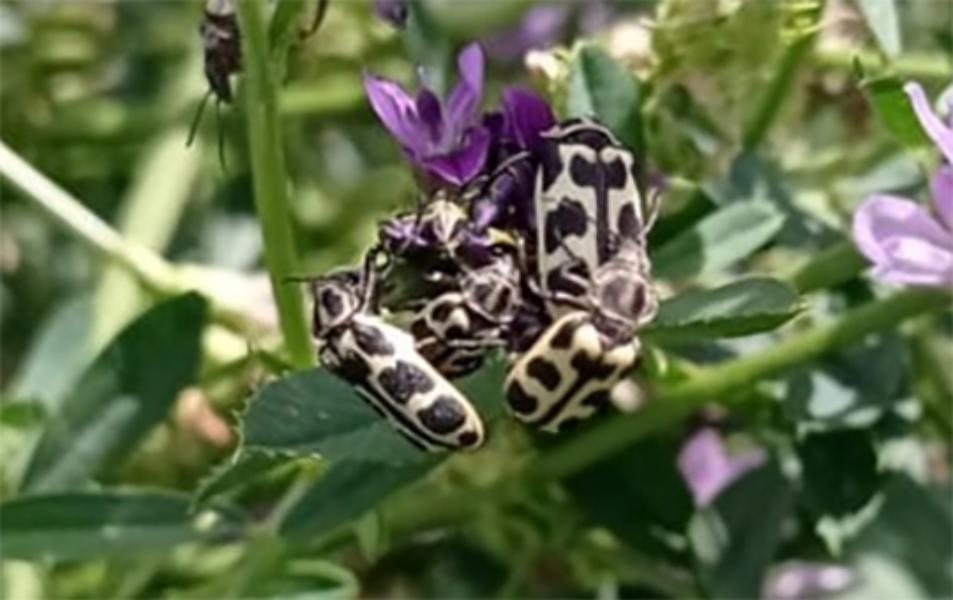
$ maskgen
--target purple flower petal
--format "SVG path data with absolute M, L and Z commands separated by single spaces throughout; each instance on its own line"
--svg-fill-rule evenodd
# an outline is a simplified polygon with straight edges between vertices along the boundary
M 887 195 L 873 195 L 857 208 L 854 215 L 853 228 L 854 241 L 863 254 L 874 263 L 884 262 L 889 258 L 883 247 L 887 240 L 898 238 L 921 239 L 939 247 L 953 248 L 953 238 L 929 213 L 924 207 L 908 199 Z
M 855 579 L 850 570 L 840 565 L 792 560 L 774 566 L 765 579 L 761 596 L 766 600 L 794 600 L 823 597 L 845 590 Z
M 467 132 L 466 143 L 453 152 L 444 155 L 424 157 L 420 164 L 445 181 L 454 185 L 461 186 L 476 176 L 484 165 L 490 141 L 490 134 L 481 127 L 476 127 Z
M 953 235 L 953 166 L 944 166 L 939 169 L 932 178 L 930 184 L 933 202 L 937 215 L 948 231 Z
M 953 288 L 953 253 L 948 249 L 935 246 L 917 238 L 893 238 L 886 241 L 883 245 L 889 259 L 876 265 L 872 273 L 875 278 L 886 283 L 901 285 L 925 286 L 943 288 Z
M 520 58 L 530 49 L 546 47 L 556 42 L 566 23 L 572 6 L 568 2 L 555 4 L 547 3 L 534 7 L 527 11 L 519 23 L 514 27 L 495 34 L 487 39 L 487 51 L 490 55 L 498 60 L 512 60 Z
M 555 125 L 555 118 L 548 103 L 532 91 L 515 87 L 510 87 L 503 90 L 502 95 L 502 101 L 505 123 L 505 134 L 515 140 L 522 149 L 532 149 L 539 143 L 540 134 Z
M 953 127 L 947 126 L 934 112 L 921 85 L 915 82 L 909 82 L 903 87 L 910 100 L 913 108 L 924 130 L 933 141 L 949 163 L 953 165 Z
M 459 80 L 447 99 L 447 123 L 450 129 L 461 132 L 475 120 L 480 101 L 483 93 L 484 61 L 482 50 L 478 43 L 472 43 L 464 48 L 459 54 L 457 60 L 459 75 Z
M 433 144 L 439 144 L 444 133 L 442 109 L 439 100 L 435 94 L 426 88 L 421 88 L 418 93 L 416 100 L 416 110 L 421 123 L 426 131 L 429 142 Z
M 416 114 L 416 105 L 413 99 L 396 83 L 371 74 L 364 74 L 364 81 L 365 90 L 372 107 L 384 125 L 401 144 L 415 153 L 420 152 L 424 147 L 424 140 L 415 126 L 418 121 Z
M 763 463 L 765 459 L 764 450 L 758 449 L 733 456 L 727 454 L 719 433 L 715 429 L 707 428 L 699 431 L 683 447 L 678 458 L 678 467 L 698 506 L 707 506 L 727 487 L 747 472 Z
M 884 195 L 876 195 L 869 198 L 855 211 L 853 225 L 853 238 L 858 248 L 874 265 L 873 277 L 887 283 L 907 285 L 925 285 L 941 287 L 953 286 L 953 233 L 947 230 L 923 207 L 907 199 Z

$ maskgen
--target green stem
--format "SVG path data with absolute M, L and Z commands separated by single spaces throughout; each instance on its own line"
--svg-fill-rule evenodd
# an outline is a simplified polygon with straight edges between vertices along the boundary
M 160 296 L 172 296 L 191 290 L 197 290 L 211 302 L 213 319 L 242 334 L 261 329 L 246 313 L 233 309 L 231 304 L 202 282 L 184 274 L 180 268 L 172 265 L 150 249 L 126 239 L 108 224 L 86 208 L 81 202 L 24 160 L 9 147 L 0 142 L 0 174 L 55 221 L 91 248 L 130 272 L 150 291 Z
M 653 390 L 651 403 L 633 415 L 611 419 L 541 456 L 531 467 L 531 473 L 546 478 L 564 478 L 623 449 L 627 446 L 653 432 L 670 426 L 702 407 L 705 403 L 716 400 L 727 405 L 744 399 L 743 390 L 754 382 L 783 372 L 794 365 L 815 359 L 837 348 L 856 342 L 871 333 L 890 329 L 906 319 L 926 313 L 950 308 L 951 295 L 935 290 L 906 290 L 887 298 L 853 310 L 836 322 L 806 330 L 785 339 L 768 349 L 711 368 L 700 369 L 690 380 L 660 384 Z
M 744 148 L 752 149 L 758 146 L 767 133 L 782 107 L 786 96 L 796 74 L 801 61 L 813 45 L 815 34 L 811 33 L 803 36 L 792 43 L 786 50 L 781 60 L 776 75 L 759 102 L 758 108 L 754 116 L 745 128 L 742 140 Z
M 949 58 L 939 54 L 905 53 L 892 61 L 889 69 L 899 77 L 904 79 L 908 78 L 939 83 L 948 82 L 953 75 L 953 62 Z M 815 63 L 824 66 L 846 70 L 853 70 L 853 61 L 858 60 L 866 72 L 878 72 L 884 69 L 884 60 L 878 53 L 870 51 L 848 50 L 828 50 L 817 48 L 812 55 Z
M 247 122 L 256 209 L 261 222 L 266 266 L 269 272 L 286 349 L 291 363 L 298 368 L 305 368 L 313 364 L 313 351 L 305 317 L 303 300 L 298 286 L 287 284 L 290 277 L 299 275 L 290 216 L 283 143 L 277 109 L 277 82 L 273 81 L 268 43 L 264 2 L 260 0 L 249 0 L 236 3 L 243 36 L 245 114 Z

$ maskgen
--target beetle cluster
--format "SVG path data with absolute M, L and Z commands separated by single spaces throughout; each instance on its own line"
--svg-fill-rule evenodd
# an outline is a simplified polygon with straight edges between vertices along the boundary
M 424 449 L 474 449 L 483 442 L 484 431 L 477 412 L 449 381 L 475 371 L 493 348 L 506 351 L 510 365 L 504 385 L 508 406 L 515 419 L 550 433 L 591 416 L 627 386 L 640 357 L 637 330 L 653 318 L 658 304 L 646 251 L 646 236 L 655 218 L 657 203 L 646 199 L 634 157 L 609 131 L 590 119 L 576 119 L 562 123 L 543 133 L 538 148 L 511 156 L 491 173 L 473 180 L 462 189 L 425 194 L 416 210 L 395 216 L 380 225 L 378 243 L 367 253 L 362 269 L 335 272 L 312 282 L 314 329 L 322 365 L 354 385 L 369 403 L 411 441 Z M 532 192 L 520 194 L 517 179 L 529 174 Z

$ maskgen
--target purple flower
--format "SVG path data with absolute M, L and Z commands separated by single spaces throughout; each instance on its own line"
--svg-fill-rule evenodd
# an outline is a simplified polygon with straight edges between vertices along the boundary
M 484 165 L 490 141 L 490 134 L 480 122 L 479 109 L 483 86 L 484 59 L 479 44 L 470 44 L 459 53 L 457 62 L 460 73 L 460 79 L 445 101 L 441 101 L 432 91 L 423 86 L 414 98 L 396 83 L 372 74 L 365 74 L 364 83 L 366 92 L 374 110 L 384 125 L 401 144 L 405 152 L 416 165 L 432 176 L 452 185 L 461 186 L 478 174 Z
M 903 88 L 909 99 L 924 131 L 934 142 L 949 164 L 953 165 L 953 103 L 951 103 L 948 117 L 950 121 L 949 125 L 944 124 L 938 115 L 933 112 L 922 86 L 915 82 L 908 82 Z
M 867 198 L 855 211 L 853 221 L 853 239 L 861 253 L 874 265 L 873 276 L 880 281 L 891 284 L 928 286 L 944 288 L 953 287 L 953 167 L 946 166 L 938 170 L 931 181 L 933 211 L 909 199 L 888 195 L 874 195 Z
M 546 3 L 529 9 L 517 25 L 511 28 L 492 35 L 486 41 L 487 50 L 494 59 L 502 61 L 519 59 L 530 49 L 546 47 L 557 42 L 565 27 L 572 8 L 571 3 Z
M 729 455 L 718 432 L 710 428 L 705 428 L 696 433 L 683 447 L 678 458 L 678 467 L 695 500 L 696 506 L 707 506 L 726 488 L 748 471 L 762 464 L 765 459 L 764 450 L 756 449 L 735 455 Z
M 816 598 L 837 593 L 847 588 L 854 580 L 853 574 L 845 567 L 834 564 L 792 560 L 774 566 L 765 579 L 761 596 L 766 600 L 795 600 L 807 598 Z
M 508 87 L 503 90 L 501 103 L 503 108 L 503 135 L 511 140 L 522 150 L 534 150 L 539 143 L 541 134 L 556 124 L 555 117 L 549 104 L 537 94 L 527 89 L 516 87 Z
M 406 0 L 374 0 L 373 5 L 374 13 L 381 19 L 386 21 L 395 27 L 402 28 L 406 22 L 408 14 L 408 10 Z

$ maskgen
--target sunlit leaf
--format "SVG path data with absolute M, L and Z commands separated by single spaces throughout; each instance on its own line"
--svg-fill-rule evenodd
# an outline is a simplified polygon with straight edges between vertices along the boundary
M 929 140 L 924 133 L 908 99 L 903 90 L 903 82 L 895 77 L 879 77 L 861 81 L 861 88 L 873 106 L 877 116 L 884 127 L 903 144 L 909 147 L 918 147 L 927 144 Z
M 642 144 L 639 117 L 640 85 L 633 75 L 601 49 L 595 46 L 586 46 L 579 51 L 572 66 L 567 103 L 568 116 L 575 117 L 593 116 L 615 133 L 626 144 L 634 148 L 641 148 Z
M 796 315 L 800 306 L 798 296 L 794 290 L 780 281 L 768 278 L 748 278 L 715 289 L 687 292 L 661 303 L 656 320 L 639 335 L 655 341 L 662 341 L 743 336 L 776 328 Z
M 188 496 L 168 493 L 144 492 L 113 492 L 85 493 L 75 492 L 17 498 L 0 505 L 3 517 L 0 526 L 3 541 L 0 552 L 4 559 L 42 560 L 87 560 L 107 556 L 128 557 L 132 555 L 166 552 L 178 544 L 219 538 L 235 532 L 240 523 L 234 515 L 209 508 L 190 515 Z
M 65 489 L 120 463 L 143 437 L 166 417 L 180 391 L 193 381 L 198 366 L 201 334 L 206 314 L 206 303 L 198 295 L 190 293 L 157 305 L 131 324 L 97 358 L 65 400 L 60 411 L 49 420 L 29 463 L 22 483 L 24 490 L 32 492 Z
M 784 215 L 768 202 L 754 201 L 733 203 L 706 217 L 652 253 L 653 274 L 660 278 L 677 279 L 726 268 L 746 258 L 774 238 L 784 224 Z
M 895 0 L 854 0 L 864 17 L 880 48 L 890 57 L 895 57 L 900 54 L 902 49 L 900 21 Z

